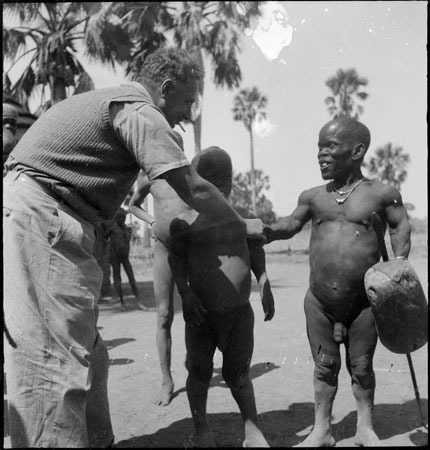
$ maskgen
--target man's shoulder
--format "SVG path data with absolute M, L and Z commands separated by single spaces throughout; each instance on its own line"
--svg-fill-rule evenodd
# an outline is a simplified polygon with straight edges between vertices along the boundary
M 299 197 L 299 200 L 303 202 L 304 201 L 309 201 L 317 195 L 324 192 L 327 192 L 328 187 L 329 183 L 327 183 L 327 184 L 315 186 L 304 190 L 305 191 L 302 191 Z
M 373 189 L 371 190 L 381 190 L 383 191 L 395 189 L 396 190 L 394 187 L 386 183 L 383 183 L 375 179 L 368 178 L 364 178 L 363 180 L 363 184 L 369 187 Z
M 369 179 L 365 178 L 363 182 L 363 185 L 368 187 L 374 193 L 381 196 L 396 197 L 400 195 L 400 191 L 395 187 L 387 183 L 383 183 L 377 180 L 373 179 Z
M 368 187 L 371 191 L 374 197 L 379 199 L 385 206 L 396 204 L 398 206 L 402 206 L 402 198 L 399 190 L 395 187 L 389 184 L 380 182 L 380 181 L 370 179 L 366 179 L 363 184 Z

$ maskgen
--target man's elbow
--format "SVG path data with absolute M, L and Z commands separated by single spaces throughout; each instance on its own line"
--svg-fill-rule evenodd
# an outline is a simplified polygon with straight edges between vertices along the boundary
M 405 237 L 410 240 L 410 236 L 412 232 L 412 227 L 409 221 L 408 220 L 404 220 L 396 226 L 394 227 L 390 227 L 389 232 L 392 235 L 400 235 Z

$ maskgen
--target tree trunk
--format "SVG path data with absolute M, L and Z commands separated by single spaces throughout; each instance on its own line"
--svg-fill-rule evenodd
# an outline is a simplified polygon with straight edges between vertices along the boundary
M 203 78 L 197 81 L 197 93 L 198 99 L 195 99 L 200 102 L 198 114 L 197 116 L 193 118 L 193 128 L 194 136 L 195 154 L 199 153 L 201 150 L 201 144 L 202 122 L 203 98 L 204 84 L 204 80 Z M 201 66 L 204 67 L 203 60 L 202 52 L 199 50 L 198 55 Z
M 193 122 L 194 140 L 195 152 L 196 154 L 200 152 L 201 150 L 201 134 L 202 120 L 202 116 L 201 111 L 200 113 Z
M 53 105 L 67 98 L 66 87 L 65 81 L 64 78 L 55 77 L 51 75 L 50 78 L 51 100 L 51 105 Z
M 257 215 L 256 204 L 256 185 L 255 178 L 254 157 L 254 146 L 252 128 L 252 123 L 251 121 L 250 130 L 250 146 L 251 168 L 251 190 L 252 206 L 252 210 L 255 215 Z

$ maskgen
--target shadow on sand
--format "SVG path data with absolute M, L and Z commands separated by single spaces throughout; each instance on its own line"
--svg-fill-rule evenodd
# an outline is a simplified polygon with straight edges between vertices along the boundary
M 255 364 L 250 367 L 250 376 L 251 380 L 252 380 L 264 374 L 276 369 L 280 367 L 270 362 L 260 363 Z M 223 378 L 221 368 L 215 368 L 213 377 L 212 377 L 209 389 L 215 387 L 221 387 L 228 388 L 228 387 Z M 184 387 L 173 392 L 173 398 L 177 397 L 180 394 L 186 392 L 186 388 Z
M 287 410 L 269 411 L 259 415 L 261 428 L 270 446 L 277 447 L 292 447 L 303 441 L 306 436 L 296 435 L 313 424 L 314 412 L 314 406 L 311 402 L 291 404 Z M 412 432 L 409 436 L 411 446 L 427 446 L 429 433 L 415 429 L 420 426 L 420 420 L 415 400 L 411 400 L 403 404 L 380 404 L 375 406 L 374 414 L 375 430 L 381 440 L 385 440 L 394 436 Z M 122 441 L 117 444 L 117 448 L 174 447 L 189 448 L 193 446 L 192 438 L 193 426 L 191 418 L 186 418 L 173 423 L 169 426 L 149 435 L 145 435 Z M 244 438 L 242 420 L 239 413 L 208 414 L 208 419 L 219 447 L 241 447 Z M 356 418 L 356 412 L 351 412 L 339 422 L 333 425 L 333 431 L 336 441 L 352 438 L 355 434 Z M 428 400 L 423 398 L 421 402 L 423 411 L 428 411 Z
M 130 285 L 124 281 L 121 285 L 126 306 L 126 311 L 121 311 L 119 300 L 99 301 L 99 310 L 104 313 L 113 314 L 125 314 L 129 312 L 139 310 L 138 306 L 132 292 Z M 137 287 L 142 304 L 149 310 L 147 311 L 142 311 L 142 313 L 156 311 L 156 304 L 154 296 L 153 283 L 152 281 L 147 281 L 145 282 L 137 282 Z M 181 300 L 175 289 L 174 300 L 174 312 L 177 313 L 182 311 L 181 304 Z

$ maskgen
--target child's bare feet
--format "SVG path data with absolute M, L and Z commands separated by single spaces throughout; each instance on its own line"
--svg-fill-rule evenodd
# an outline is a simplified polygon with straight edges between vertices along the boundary
M 259 433 L 255 433 L 254 435 L 250 436 L 246 436 L 244 441 L 243 442 L 243 448 L 248 448 L 259 447 L 268 448 L 270 447 L 268 443 L 264 437 L 261 432 Z
M 354 438 L 355 445 L 366 447 L 380 446 L 381 442 L 372 428 L 368 426 L 362 426 L 357 428 L 357 432 Z
M 335 446 L 335 440 L 330 431 L 329 430 L 325 430 L 314 428 L 304 441 L 294 447 L 331 447 Z
M 163 381 L 159 392 L 157 397 L 155 398 L 154 403 L 159 406 L 167 406 L 171 401 L 173 397 L 173 393 L 174 385 L 173 380 L 166 380 L 168 381 Z

